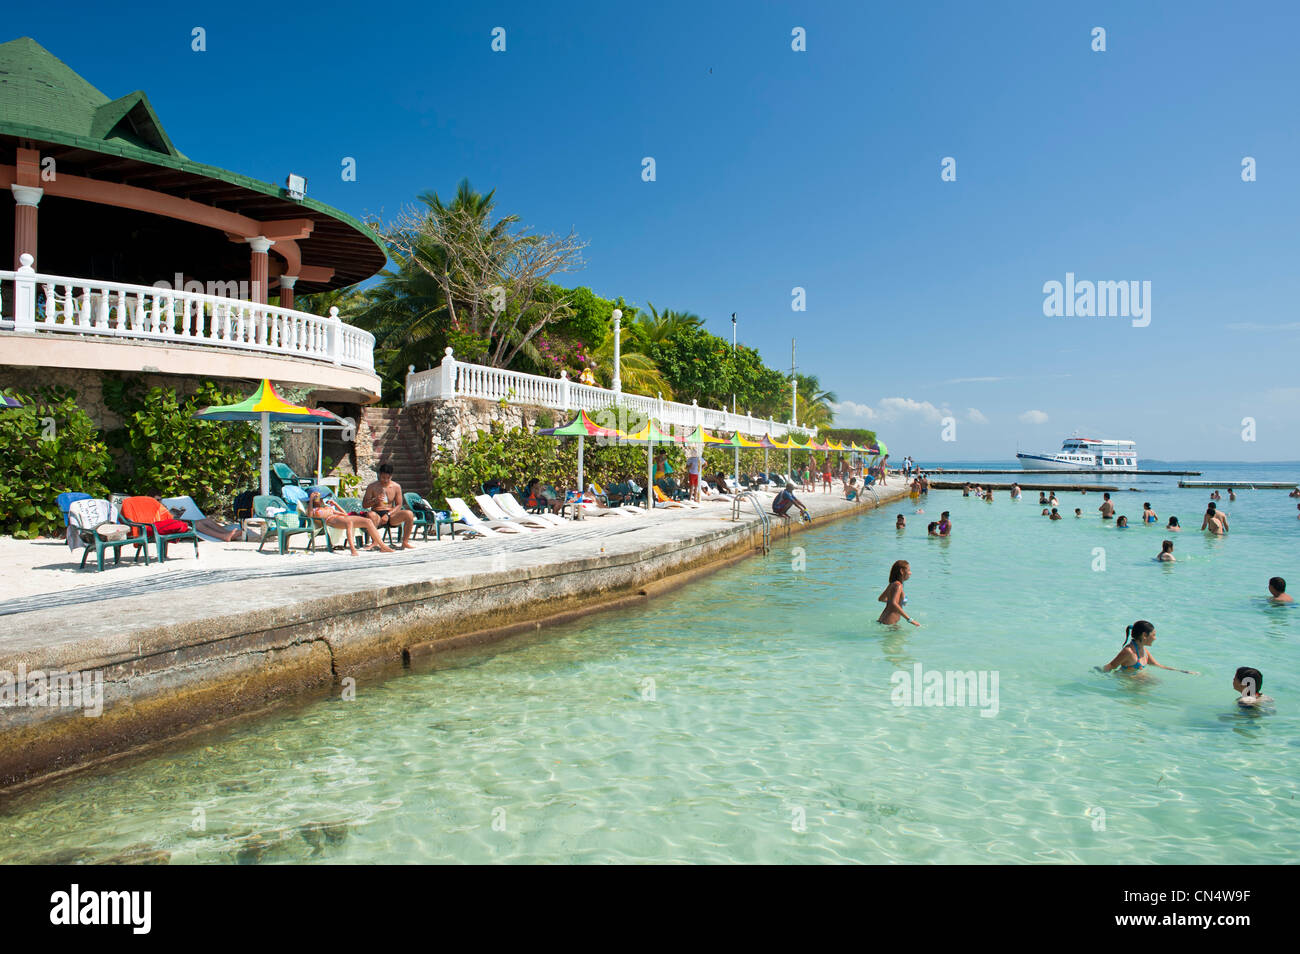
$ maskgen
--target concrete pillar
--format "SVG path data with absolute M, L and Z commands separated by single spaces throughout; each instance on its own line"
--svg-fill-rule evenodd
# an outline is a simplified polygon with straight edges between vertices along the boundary
M 21 256 L 25 253 L 31 255 L 35 261 L 37 253 L 37 217 L 38 205 L 43 195 L 43 189 L 39 187 L 13 184 L 11 190 L 15 200 L 14 265 L 15 270 L 21 267 Z
M 279 279 L 279 289 L 280 307 L 288 309 L 293 309 L 295 296 L 294 290 L 297 278 L 297 276 L 282 275 Z
M 251 249 L 250 288 L 251 301 L 264 304 L 268 301 L 269 265 L 268 251 L 275 242 L 263 236 L 255 236 L 247 239 Z

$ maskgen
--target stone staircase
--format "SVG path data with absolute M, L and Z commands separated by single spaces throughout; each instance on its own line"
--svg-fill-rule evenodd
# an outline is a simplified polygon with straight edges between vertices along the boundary
M 430 490 L 430 478 L 428 464 L 423 452 L 424 440 L 417 428 L 414 417 L 403 408 L 387 408 L 367 407 L 362 409 L 363 417 L 371 432 L 376 469 L 380 463 L 391 463 L 394 469 L 394 478 L 405 492 L 415 492 L 427 497 Z

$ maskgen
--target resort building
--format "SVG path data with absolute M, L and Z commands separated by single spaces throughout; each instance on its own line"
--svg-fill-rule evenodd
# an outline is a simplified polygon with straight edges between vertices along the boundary
M 295 296 L 346 287 L 376 274 L 386 263 L 385 249 L 372 231 L 346 213 L 276 185 L 191 160 L 177 149 L 143 91 L 109 98 L 29 37 L 0 44 L 0 183 L 13 201 L 0 202 L 0 349 L 0 387 L 70 386 L 99 427 L 114 425 L 100 395 L 104 372 L 136 374 L 185 394 L 205 378 L 245 391 L 262 378 L 311 389 L 310 404 L 328 403 L 345 416 L 378 399 L 380 388 L 373 361 L 373 336 L 330 316 L 295 310 Z

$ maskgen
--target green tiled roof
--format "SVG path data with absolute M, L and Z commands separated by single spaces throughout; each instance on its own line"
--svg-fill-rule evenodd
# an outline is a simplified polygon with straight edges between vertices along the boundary
M 124 143 L 164 155 L 182 157 L 163 129 L 145 94 L 141 90 L 112 101 L 33 39 L 24 37 L 0 44 L 0 116 L 13 125 L 50 131 L 60 140 L 70 136 L 110 143 Z

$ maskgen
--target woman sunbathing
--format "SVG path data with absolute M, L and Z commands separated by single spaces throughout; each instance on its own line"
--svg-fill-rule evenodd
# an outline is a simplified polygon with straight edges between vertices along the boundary
M 308 505 L 308 516 L 321 520 L 329 527 L 346 530 L 345 538 L 350 552 L 354 556 L 358 554 L 354 539 L 356 530 L 364 530 L 373 542 L 368 550 L 377 549 L 383 552 L 394 552 L 392 548 L 384 544 L 373 521 L 369 517 L 347 514 L 334 499 L 324 500 L 316 490 L 309 494 Z

